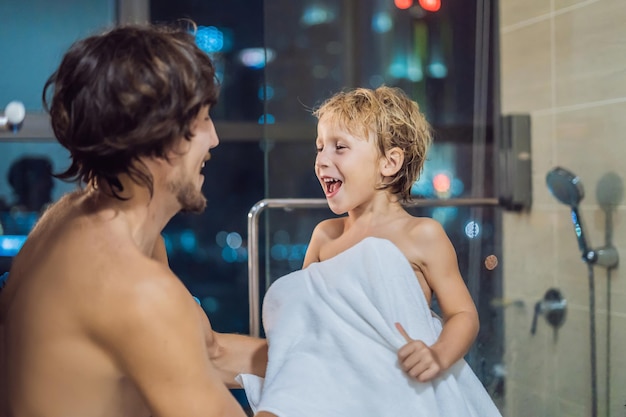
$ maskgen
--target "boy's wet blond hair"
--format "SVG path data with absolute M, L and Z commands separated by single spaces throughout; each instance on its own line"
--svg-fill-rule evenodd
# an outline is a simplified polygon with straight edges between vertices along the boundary
M 432 141 L 432 130 L 424 115 L 420 111 L 418 104 L 412 100 L 399 88 L 382 86 L 374 90 L 359 88 L 338 93 L 328 99 L 312 112 L 319 119 L 326 116 L 343 127 L 354 136 L 369 140 L 373 136 L 380 155 L 384 156 L 386 151 L 395 147 L 400 148 L 404 154 L 404 161 L 399 171 L 388 182 L 379 185 L 378 189 L 389 189 L 393 194 L 398 195 L 401 201 L 406 202 L 411 200 L 411 187 L 421 174 L 428 149 Z

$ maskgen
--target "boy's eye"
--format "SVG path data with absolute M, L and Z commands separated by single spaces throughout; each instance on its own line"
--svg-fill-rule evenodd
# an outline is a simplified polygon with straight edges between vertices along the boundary
M 323 148 L 324 147 L 317 147 L 315 148 L 316 152 L 317 153 L 318 153 L 322 152 Z
M 338 150 L 346 148 L 346 146 L 339 144 L 337 144 L 336 147 L 337 151 Z

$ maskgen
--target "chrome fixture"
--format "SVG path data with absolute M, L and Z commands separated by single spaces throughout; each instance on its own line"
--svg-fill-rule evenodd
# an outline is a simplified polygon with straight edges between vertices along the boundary
M 571 210 L 571 216 L 579 247 L 581 251 L 583 261 L 590 264 L 601 266 L 607 268 L 613 268 L 617 266 L 619 260 L 617 250 L 611 245 L 602 247 L 595 249 L 590 248 L 586 240 L 582 220 L 579 211 L 579 203 L 584 197 L 584 191 L 580 178 L 564 168 L 556 167 L 547 174 L 546 180 L 548 188 L 554 197 L 562 203 L 569 206 Z
M 7 131 L 17 132 L 21 128 L 26 114 L 24 104 L 18 101 L 11 101 L 5 108 L 4 116 L 0 116 L 0 131 Z
M 535 335 L 538 318 L 541 314 L 554 329 L 556 336 L 556 331 L 565 321 L 567 306 L 567 302 L 558 289 L 551 288 L 547 291 L 542 299 L 535 304 L 534 314 L 531 329 L 531 334 Z
M 570 207 L 572 220 L 582 258 L 587 265 L 589 290 L 590 348 L 591 390 L 591 417 L 597 417 L 597 396 L 597 365 L 595 303 L 595 285 L 594 266 L 598 265 L 607 269 L 607 273 L 618 265 L 619 260 L 617 251 L 608 238 L 604 247 L 594 249 L 590 248 L 585 237 L 583 225 L 579 210 L 579 203 L 584 197 L 584 189 L 578 176 L 561 167 L 557 167 L 548 172 L 546 179 L 547 185 L 551 193 L 562 203 Z M 607 235 L 612 235 L 612 230 L 607 230 Z

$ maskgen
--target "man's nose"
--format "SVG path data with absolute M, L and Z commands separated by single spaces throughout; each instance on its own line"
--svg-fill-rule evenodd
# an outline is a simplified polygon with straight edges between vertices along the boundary
M 210 148 L 214 148 L 218 146 L 220 142 L 217 134 L 216 131 L 212 138 L 212 140 L 210 144 Z

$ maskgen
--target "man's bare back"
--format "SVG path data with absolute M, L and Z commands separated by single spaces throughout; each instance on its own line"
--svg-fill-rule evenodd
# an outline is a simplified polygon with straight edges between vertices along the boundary
M 172 217 L 181 211 L 201 213 L 207 205 L 202 191 L 203 169 L 219 139 L 209 112 L 219 96 L 215 68 L 209 56 L 198 48 L 188 29 L 145 25 L 125 25 L 75 42 L 44 86 L 44 102 L 56 139 L 70 152 L 70 166 L 57 176 L 80 183 L 85 189 L 68 195 L 45 211 L 14 260 L 7 283 L 0 295 L 0 417 L 179 417 L 245 417 L 245 412 L 227 389 L 234 386 L 237 373 L 252 373 L 263 377 L 267 358 L 267 342 L 261 339 L 214 332 L 204 312 L 169 267 L 161 233 Z
M 31 416 L 148 416 L 149 412 L 136 386 L 128 380 L 116 359 L 106 349 L 107 327 L 114 324 L 115 317 L 123 316 L 126 308 L 135 304 L 123 302 L 125 298 L 143 298 L 143 302 L 150 303 L 152 281 L 146 273 L 133 273 L 139 270 L 166 270 L 161 265 L 142 254 L 125 234 L 118 218 L 110 212 L 92 211 L 85 199 L 85 191 L 67 196 L 47 211 L 32 233 L 31 237 L 15 260 L 10 279 L 0 298 L 0 313 L 4 318 L 10 310 L 9 320 L 4 323 L 8 363 L 9 396 L 18 415 Z M 172 276 L 170 285 L 184 294 L 183 284 Z M 189 304 L 193 309 L 194 300 L 189 295 Z M 167 273 L 159 271 L 158 275 L 167 277 Z M 201 326 L 200 316 L 196 325 Z

